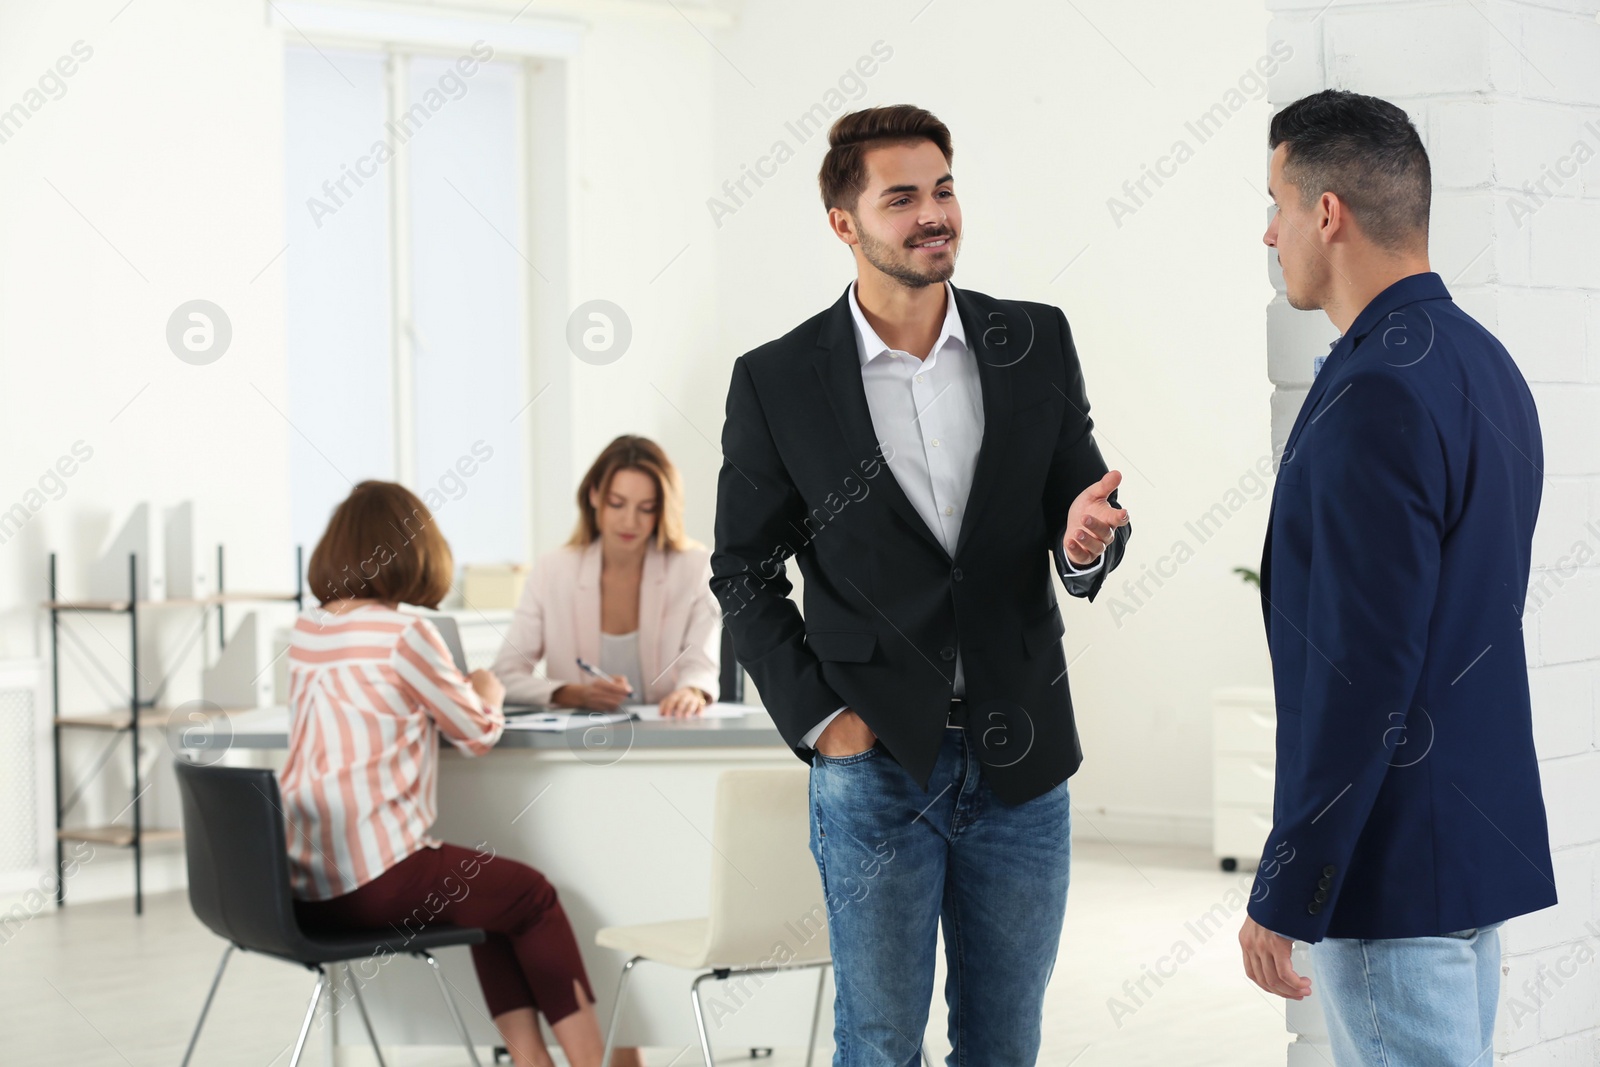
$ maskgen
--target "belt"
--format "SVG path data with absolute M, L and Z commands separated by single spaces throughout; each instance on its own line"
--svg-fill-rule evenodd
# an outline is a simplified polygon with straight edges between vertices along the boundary
M 948 713 L 947 724 L 948 728 L 963 728 L 969 724 L 969 715 L 968 706 L 964 698 L 956 697 L 951 700 Z

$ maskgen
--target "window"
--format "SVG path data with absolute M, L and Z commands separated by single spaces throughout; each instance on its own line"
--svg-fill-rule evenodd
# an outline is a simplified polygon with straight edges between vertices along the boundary
M 528 419 L 518 417 L 528 393 L 524 68 L 518 61 L 496 59 L 482 43 L 455 52 L 286 46 L 285 90 L 287 375 L 293 532 L 310 553 L 335 505 L 363 478 L 400 481 L 424 497 L 455 551 L 457 563 L 520 560 L 530 555 Z

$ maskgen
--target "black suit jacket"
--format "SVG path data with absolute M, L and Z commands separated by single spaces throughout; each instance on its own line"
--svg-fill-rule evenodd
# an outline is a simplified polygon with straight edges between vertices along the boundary
M 741 664 L 749 671 L 779 731 L 803 761 L 812 758 L 801 737 L 843 704 L 857 711 L 891 755 L 926 789 L 946 727 L 959 642 L 971 721 L 967 729 L 998 797 L 1014 804 L 1049 791 L 1075 772 L 1081 761 L 1061 642 L 1064 627 L 1050 575 L 1052 562 L 1070 594 L 1092 598 L 1122 554 L 1130 529 L 1122 526 L 1102 568 L 1089 577 L 1068 577 L 1061 545 L 1070 504 L 1108 470 L 1094 442 L 1081 370 L 1064 314 L 1047 304 L 1005 301 L 955 288 L 956 303 L 981 382 L 985 425 L 966 510 L 953 559 L 901 490 L 873 431 L 847 292 L 830 309 L 735 361 L 727 400 L 711 580 Z M 794 556 L 804 578 L 804 617 L 791 599 L 785 560 Z

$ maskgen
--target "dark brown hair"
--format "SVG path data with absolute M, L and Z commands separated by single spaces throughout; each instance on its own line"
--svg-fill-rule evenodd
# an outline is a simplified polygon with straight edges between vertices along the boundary
M 388 604 L 406 603 L 435 609 L 451 587 L 454 569 L 453 555 L 426 505 L 408 489 L 396 483 L 371 480 L 360 482 L 334 511 L 325 532 L 311 556 L 307 576 L 311 594 L 323 605 L 342 599 L 372 598 Z
M 948 164 L 953 158 L 950 133 L 947 127 L 931 113 L 919 107 L 904 104 L 867 109 L 845 114 L 835 121 L 829 132 L 830 147 L 824 158 L 819 175 L 819 185 L 824 206 L 853 213 L 867 180 L 864 156 L 868 150 L 886 145 L 930 141 L 940 150 Z
M 590 489 L 597 489 L 602 498 L 609 492 L 614 475 L 620 470 L 636 470 L 650 477 L 655 484 L 657 500 L 655 544 L 664 551 L 677 550 L 698 544 L 685 536 L 683 524 L 683 495 L 678 471 L 658 444 L 643 436 L 623 435 L 617 437 L 605 448 L 586 473 L 577 490 L 579 518 L 573 533 L 567 543 L 573 546 L 586 546 L 600 536 L 595 510 L 589 501 Z
M 1387 100 L 1332 88 L 1298 99 L 1272 117 L 1269 133 L 1269 148 L 1286 145 L 1283 176 L 1299 188 L 1303 205 L 1310 207 L 1327 191 L 1339 197 L 1349 209 L 1360 229 L 1379 246 L 1395 251 L 1426 244 L 1431 202 L 1431 169 L 1427 153 L 1406 111 Z

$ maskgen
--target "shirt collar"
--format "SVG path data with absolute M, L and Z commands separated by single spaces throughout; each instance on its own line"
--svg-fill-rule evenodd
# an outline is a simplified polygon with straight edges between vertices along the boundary
M 863 367 L 872 359 L 886 351 L 890 351 L 890 347 L 877 335 L 866 318 L 858 302 L 856 294 L 856 283 L 852 282 L 848 288 L 848 299 L 856 333 L 859 359 Z M 967 344 L 963 326 L 957 306 L 953 286 L 946 281 L 946 312 L 941 331 L 929 354 L 929 358 L 940 352 L 948 341 L 954 339 L 965 348 Z

